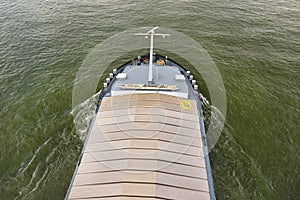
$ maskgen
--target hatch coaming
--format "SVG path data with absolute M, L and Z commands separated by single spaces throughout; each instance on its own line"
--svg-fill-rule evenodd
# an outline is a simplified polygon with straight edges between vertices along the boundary
M 93 126 L 89 135 L 82 159 L 69 194 L 69 199 L 86 198 L 105 198 L 126 196 L 131 197 L 138 197 L 142 199 L 153 198 L 176 199 L 210 199 L 209 189 L 204 156 L 198 107 L 196 101 L 163 94 L 136 94 L 104 97 L 101 104 Z

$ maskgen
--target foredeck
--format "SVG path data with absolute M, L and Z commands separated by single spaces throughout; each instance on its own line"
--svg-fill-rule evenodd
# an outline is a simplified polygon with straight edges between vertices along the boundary
M 209 188 L 200 130 L 198 109 L 195 100 L 183 99 L 168 95 L 151 93 L 153 94 L 135 94 L 110 97 L 104 97 L 87 141 L 83 156 L 70 190 L 69 199 L 165 199 L 187 199 L 191 200 L 210 199 Z

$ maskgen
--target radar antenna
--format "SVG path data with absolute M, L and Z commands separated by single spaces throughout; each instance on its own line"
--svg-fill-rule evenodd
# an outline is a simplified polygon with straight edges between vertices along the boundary
M 148 79 L 148 83 L 149 85 L 153 84 L 153 50 L 154 36 L 162 36 L 164 39 L 166 36 L 170 36 L 170 34 L 165 34 L 155 33 L 155 30 L 159 27 L 157 26 L 153 28 L 146 33 L 134 33 L 134 35 L 146 36 L 145 37 L 145 38 L 149 38 L 147 37 L 150 36 L 150 53 L 149 66 Z

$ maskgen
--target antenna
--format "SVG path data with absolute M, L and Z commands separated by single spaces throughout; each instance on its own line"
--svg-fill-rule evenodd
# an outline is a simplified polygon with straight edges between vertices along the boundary
M 162 36 L 164 39 L 166 36 L 170 36 L 170 34 L 165 34 L 155 33 L 155 30 L 159 27 L 157 26 L 151 29 L 146 33 L 134 33 L 134 35 L 146 36 L 145 37 L 145 38 L 149 38 L 147 37 L 150 36 L 150 58 L 149 65 L 148 80 L 148 84 L 153 84 L 153 50 L 154 36 Z

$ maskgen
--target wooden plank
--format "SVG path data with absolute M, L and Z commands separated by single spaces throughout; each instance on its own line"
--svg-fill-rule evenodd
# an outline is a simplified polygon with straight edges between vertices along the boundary
M 80 166 L 78 173 L 78 174 L 89 173 L 106 173 L 112 171 L 128 171 L 132 172 L 133 171 L 136 173 L 142 173 L 145 171 L 158 171 L 163 173 L 174 174 L 180 176 L 184 176 L 202 179 L 207 179 L 206 170 L 205 168 L 201 168 L 193 166 L 182 165 L 173 163 L 169 164 L 170 163 L 163 163 L 169 165 L 166 165 L 162 168 L 157 168 L 153 165 L 153 161 L 145 161 L 145 162 L 148 166 L 144 168 L 139 168 L 135 166 L 125 166 L 125 161 L 114 161 L 112 162 L 89 162 L 84 164 Z M 152 166 L 149 165 L 151 164 Z
M 103 198 L 99 197 L 101 198 L 89 198 L 89 200 L 166 200 L 168 199 L 158 197 L 156 196 L 149 197 L 143 196 L 135 197 L 131 196 L 129 197 L 123 196 L 119 195 L 121 196 L 112 196 Z M 78 199 L 71 199 L 74 200 L 80 200 Z
M 205 199 L 209 199 L 209 193 L 204 191 L 199 191 L 169 186 L 153 184 L 137 183 L 118 183 L 114 184 L 106 184 L 94 185 L 74 186 L 71 191 L 70 198 L 88 198 L 118 195 L 129 196 L 159 196 L 163 198 L 174 199 L 185 199 L 194 200 Z
M 129 116 L 136 115 L 149 115 L 151 116 L 156 115 L 160 115 L 168 117 L 176 118 L 191 121 L 195 121 L 195 122 L 199 121 L 199 116 L 196 114 L 178 112 L 178 111 L 169 110 L 162 108 L 140 108 L 137 107 L 133 108 L 124 108 L 116 110 L 100 110 L 97 116 L 97 118 L 108 118 L 126 116 L 131 115 Z
M 122 132 L 135 131 L 150 131 L 158 133 L 159 132 L 167 132 L 182 135 L 193 137 L 197 137 L 200 138 L 200 127 L 187 128 L 168 124 L 160 123 L 151 123 L 139 122 L 133 123 L 113 124 L 101 125 L 97 122 L 96 121 L 94 127 L 96 127 L 98 132 L 95 132 L 95 134 L 102 132 L 108 133 L 117 132 L 124 131 Z
M 120 140 L 128 138 L 144 139 L 148 138 L 150 139 L 154 139 L 169 140 L 170 142 L 174 140 L 174 143 L 185 144 L 190 144 L 193 146 L 197 146 L 201 147 L 202 145 L 201 137 L 199 134 L 189 135 L 184 135 L 180 133 L 163 131 L 149 131 L 138 130 L 122 131 L 108 132 L 104 132 L 101 130 L 97 130 L 97 132 L 92 132 L 95 134 L 90 135 L 89 140 L 88 138 L 88 143 L 92 143 L 104 141 L 113 141 Z
M 199 135 L 199 137 L 191 137 L 177 134 L 164 132 L 144 131 L 132 131 L 128 132 L 118 131 L 120 132 L 107 133 L 103 133 L 95 134 L 91 135 L 89 139 L 89 143 L 104 142 L 122 140 L 135 138 L 136 139 L 150 139 L 154 140 L 155 139 L 168 141 L 181 144 L 194 146 L 198 147 L 202 147 L 202 142 Z
M 175 102 L 171 100 L 167 101 L 153 100 L 134 100 L 122 101 L 118 101 L 118 99 L 110 98 L 105 97 L 101 104 L 100 108 L 100 112 L 104 111 L 113 110 L 117 110 L 127 108 L 147 107 L 154 108 L 162 108 L 179 112 L 195 114 L 198 114 L 198 112 L 195 100 L 181 100 L 179 101 L 175 96 Z M 187 110 L 181 106 L 182 101 L 188 101 L 190 105 Z
M 113 150 L 115 151 L 109 153 L 105 152 L 87 152 L 84 154 L 81 162 L 83 163 L 92 162 L 100 162 L 114 160 L 138 159 L 139 160 L 160 160 L 182 164 L 187 165 L 196 166 L 200 167 L 205 168 L 205 163 L 204 158 L 189 155 L 169 152 L 163 151 L 156 151 L 152 150 L 144 151 L 144 154 L 137 153 L 126 151 L 128 150 Z
M 179 154 L 183 154 L 183 153 L 195 156 L 203 157 L 203 152 L 202 148 L 197 147 L 193 146 L 188 146 L 183 144 L 171 143 L 163 141 L 155 140 L 147 140 L 131 139 L 133 140 L 128 140 L 110 141 L 95 143 L 88 143 L 86 147 L 85 152 L 101 152 L 105 151 L 131 148 L 134 149 L 154 149 L 168 151 L 174 152 L 178 152 Z
M 79 174 L 78 173 L 78 177 L 74 183 L 74 186 L 104 184 L 111 184 L 124 182 L 145 183 L 151 183 L 155 184 L 155 183 L 188 189 L 199 190 L 208 192 L 209 191 L 206 179 L 197 179 L 189 177 L 180 176 L 172 174 L 168 174 L 159 172 L 147 172 L 139 173 L 124 171 L 126 172 L 118 171 L 111 171 L 113 172 L 101 173 Z
M 109 184 L 95 185 L 73 186 L 70 193 L 70 198 L 90 198 L 101 197 L 119 195 L 125 195 L 130 196 L 128 195 L 137 196 L 155 196 L 155 184 L 135 184 L 123 183 L 119 183 L 117 184 Z
M 183 188 L 196 190 L 200 190 L 206 192 L 210 191 L 209 190 L 208 186 L 207 181 L 206 179 L 195 179 L 195 178 L 179 176 L 161 173 L 156 173 L 156 177 L 155 181 L 158 183 L 171 186 Z
M 141 122 L 148 123 L 162 123 L 171 125 L 178 126 L 195 129 L 199 130 L 200 129 L 199 125 L 199 121 L 190 121 L 185 119 L 173 118 L 161 115 L 129 115 L 125 116 L 119 116 L 108 118 L 109 117 L 103 118 L 100 119 L 97 124 L 101 125 L 99 126 L 106 125 L 116 124 L 131 123 L 137 123 Z
M 160 185 L 155 188 L 155 194 L 158 196 L 163 197 L 169 199 L 182 199 L 195 200 L 199 200 L 210 199 L 209 193 L 205 191 L 201 191 L 189 190 L 181 188 L 165 186 L 164 185 Z

